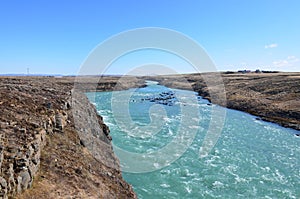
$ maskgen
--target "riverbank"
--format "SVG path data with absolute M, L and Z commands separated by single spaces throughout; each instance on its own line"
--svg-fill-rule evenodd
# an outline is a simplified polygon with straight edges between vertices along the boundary
M 76 129 L 72 112 L 71 90 L 74 86 L 74 78 L 34 77 L 0 77 L 0 139 L 0 198 L 82 198 L 137 198 L 131 187 L 122 177 L 119 162 L 112 149 L 110 141 L 109 130 L 86 97 L 82 94 L 84 104 L 76 109 L 81 113 L 88 111 L 89 115 L 81 115 L 88 121 L 91 117 L 96 118 L 96 123 L 92 126 L 87 123 L 82 123 L 81 129 Z M 95 140 L 100 138 L 106 141 L 106 147 L 101 148 L 101 153 L 106 154 L 100 161 L 86 148 L 86 144 L 79 135 L 80 131 L 85 131 L 94 132 L 91 138 Z M 109 89 L 111 84 L 107 84 L 105 88 Z
M 258 120 L 263 120 L 276 123 L 282 126 L 295 129 L 300 131 L 300 72 L 296 73 L 248 73 L 244 74 L 240 73 L 226 74 L 225 73 L 221 74 L 225 90 L 226 98 L 226 102 L 224 105 L 224 100 L 218 100 L 218 98 L 223 98 L 224 95 L 216 93 L 215 95 L 214 104 L 220 102 L 219 104 L 228 108 L 239 110 L 258 116 Z M 213 73 L 201 74 L 173 75 L 144 78 L 158 81 L 159 83 L 168 87 L 175 88 L 193 90 L 206 99 L 212 100 L 207 86 L 203 77 L 212 80 L 212 88 L 217 87 L 220 82 L 216 81 L 214 84 L 215 74 Z

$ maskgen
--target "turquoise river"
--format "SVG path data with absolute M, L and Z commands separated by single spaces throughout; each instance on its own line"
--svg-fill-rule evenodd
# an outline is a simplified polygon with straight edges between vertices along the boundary
M 96 107 L 99 114 L 104 117 L 104 122 L 109 126 L 113 140 L 113 147 L 141 155 L 157 151 L 164 147 L 180 134 L 180 125 L 187 125 L 183 128 L 187 135 L 196 129 L 196 133 L 188 147 L 173 161 L 161 167 L 154 162 L 155 169 L 143 172 L 137 172 L 126 169 L 122 173 L 126 181 L 132 185 L 139 198 L 143 199 L 164 198 L 263 198 L 267 199 L 280 198 L 287 198 L 300 199 L 300 138 L 295 135 L 298 131 L 282 127 L 278 125 L 262 121 L 256 117 L 246 113 L 220 107 L 226 111 L 226 115 L 220 136 L 214 147 L 206 156 L 200 157 L 199 152 L 208 129 L 211 118 L 211 109 L 217 105 L 212 105 L 206 100 L 199 97 L 193 92 L 169 88 L 150 82 L 147 87 L 123 91 L 86 93 L 89 99 Z M 178 100 L 176 96 L 185 94 L 192 96 L 196 99 L 197 105 L 193 104 L 192 110 L 199 113 L 199 120 L 191 115 L 185 113 L 185 117 L 190 117 L 187 121 L 198 121 L 197 125 L 192 125 L 188 122 L 183 122 L 181 109 L 192 105 Z M 156 113 L 162 118 L 157 121 L 159 128 L 148 127 L 149 131 L 158 131 L 153 133 L 146 132 L 146 128 L 151 122 L 150 111 L 152 115 Z M 123 131 L 124 127 L 117 120 L 125 119 L 129 130 Z M 124 105 L 124 101 L 130 92 L 133 92 Z M 126 164 L 119 155 L 121 165 Z M 131 135 L 129 131 L 139 133 Z M 121 109 L 128 112 L 122 114 Z

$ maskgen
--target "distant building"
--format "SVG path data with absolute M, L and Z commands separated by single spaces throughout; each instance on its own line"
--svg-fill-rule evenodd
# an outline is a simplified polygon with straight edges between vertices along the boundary
M 238 70 L 238 73 L 243 73 L 243 74 L 247 73 L 251 73 L 251 70 Z

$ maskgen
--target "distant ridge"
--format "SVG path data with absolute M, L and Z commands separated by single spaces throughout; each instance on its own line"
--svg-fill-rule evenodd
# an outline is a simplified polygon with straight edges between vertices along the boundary
M 73 75 L 68 75 L 54 74 L 15 74 L 11 73 L 13 74 L 0 74 L 0 76 L 75 76 Z
M 28 77 L 32 76 L 36 77 L 40 76 L 47 77 L 76 77 L 79 75 L 70 74 L 70 75 L 54 74 L 12 74 L 14 73 L 8 74 L 1 74 L 0 72 L 0 76 L 16 76 L 20 77 L 25 76 L 23 77 L 30 76 Z M 80 75 L 78 76 L 83 76 L 90 77 L 88 76 L 95 77 L 100 77 L 104 76 L 109 77 L 116 77 L 125 76 L 123 75 L 113 74 L 97 75 L 92 74 L 90 75 Z

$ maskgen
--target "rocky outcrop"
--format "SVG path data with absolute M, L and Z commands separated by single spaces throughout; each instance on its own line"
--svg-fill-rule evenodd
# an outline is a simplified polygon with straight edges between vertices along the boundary
M 102 117 L 98 116 L 94 106 L 90 104 L 84 94 L 78 93 L 80 100 L 73 104 L 71 99 L 74 79 L 61 79 L 50 77 L 17 77 L 0 77 L 0 193 L 0 198 L 64 198 L 68 197 L 73 198 L 137 198 L 130 185 L 123 180 L 120 169 L 119 162 L 113 152 L 108 128 L 103 122 Z M 74 111 L 83 119 L 76 125 L 73 115 Z
M 0 146 L 1 150 L 0 161 L 0 185 L 1 183 L 0 196 L 3 198 L 13 197 L 31 187 L 33 182 L 34 177 L 37 173 L 39 171 L 42 151 L 46 143 L 46 135 L 54 132 L 58 130 L 62 131 L 66 118 L 61 117 L 61 112 L 57 108 L 57 112 L 49 108 L 50 101 L 46 107 L 43 102 L 48 100 L 45 95 L 37 95 L 37 93 L 43 89 L 46 94 L 51 89 L 47 90 L 43 87 L 39 88 L 33 86 L 20 80 L 8 78 L 9 79 L 2 79 L 1 86 L 1 110 L 0 133 L 1 139 Z
M 39 169 L 40 163 L 41 150 L 42 150 L 45 143 L 46 130 L 41 130 L 40 131 L 36 131 L 34 137 L 32 137 L 32 140 L 22 144 L 16 144 L 16 138 L 12 137 L 2 138 L 1 151 L 1 170 L 0 185 L 1 183 L 0 196 L 3 198 L 8 198 L 8 196 L 14 196 L 31 187 L 34 177 Z M 24 129 L 12 129 L 4 124 L 3 123 L 1 128 L 3 135 L 10 135 L 12 131 L 18 134 L 26 133 Z
M 172 106 L 178 101 L 176 97 L 175 98 L 175 93 L 171 91 L 167 91 L 169 92 L 163 92 L 159 93 L 156 97 L 155 95 L 150 97 L 142 98 L 141 101 L 145 101 L 154 102 L 154 103 L 163 105 Z

